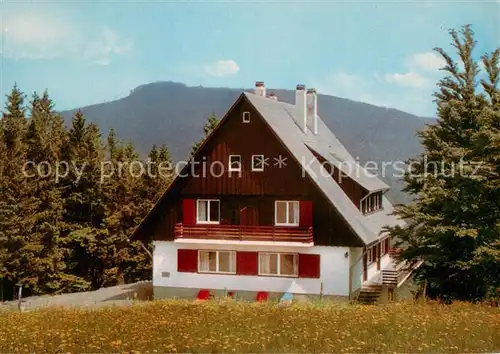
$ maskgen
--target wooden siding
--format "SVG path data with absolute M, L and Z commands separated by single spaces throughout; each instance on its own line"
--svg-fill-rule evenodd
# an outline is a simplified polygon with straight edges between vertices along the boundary
M 334 179 L 353 203 L 355 204 L 358 209 L 360 209 L 360 203 L 361 199 L 367 195 L 368 191 L 361 186 L 355 181 L 350 177 L 340 173 L 339 169 L 332 164 L 328 163 L 324 157 L 311 150 L 311 151 L 318 160 L 332 176 Z
M 232 111 L 212 137 L 197 154 L 198 166 L 194 169 L 195 175 L 203 176 L 203 165 L 208 166 L 217 161 L 227 169 L 221 177 L 210 176 L 209 167 L 204 178 L 191 176 L 178 179 L 169 192 L 167 197 L 162 200 L 144 225 L 140 227 L 138 239 L 151 238 L 155 240 L 173 240 L 175 236 L 174 230 L 176 224 L 182 222 L 182 199 L 212 198 L 221 200 L 221 224 L 239 224 L 239 210 L 247 205 L 258 208 L 259 225 L 274 225 L 274 200 L 307 200 L 312 202 L 314 239 L 315 245 L 328 245 L 357 247 L 363 245 L 362 241 L 355 235 L 347 224 L 308 176 L 303 176 L 301 167 L 292 157 L 250 103 L 243 99 L 234 106 Z M 269 157 L 269 165 L 261 172 L 251 172 L 251 157 L 260 154 Z M 242 167 L 241 175 L 235 172 L 230 174 L 227 170 L 229 155 L 241 155 Z M 287 166 L 280 169 L 274 166 L 274 157 L 281 156 L 286 158 Z M 250 123 L 242 123 L 242 115 L 243 111 L 249 111 L 251 115 Z

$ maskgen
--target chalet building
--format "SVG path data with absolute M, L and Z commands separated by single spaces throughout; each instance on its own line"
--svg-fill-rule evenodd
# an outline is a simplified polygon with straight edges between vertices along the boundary
M 381 285 L 385 283 L 395 288 L 403 281 L 393 262 L 388 236 L 382 231 L 385 225 L 405 224 L 392 215 L 393 207 L 385 195 L 390 187 L 357 163 L 317 114 L 317 93 L 298 84 L 294 105 L 279 101 L 276 95 L 266 95 L 264 82 L 256 82 L 254 93 L 243 92 L 229 109 L 221 121 L 178 175 L 132 236 L 132 240 L 153 241 L 153 285 L 155 298 L 171 297 L 188 298 L 229 295 L 248 300 L 265 299 L 269 296 L 286 294 L 332 297 L 352 299 L 363 294 L 380 296 Z

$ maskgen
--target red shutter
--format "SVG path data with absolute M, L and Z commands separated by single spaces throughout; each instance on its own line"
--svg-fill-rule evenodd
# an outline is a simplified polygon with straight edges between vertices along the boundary
M 237 274 L 242 275 L 258 275 L 258 252 L 242 252 L 238 251 L 236 256 L 237 260 Z
M 320 278 L 320 255 L 314 254 L 299 254 L 299 277 L 306 278 Z
M 389 252 L 390 244 L 390 239 L 388 238 L 386 238 L 384 242 L 385 242 L 385 253 L 383 254 L 387 254 Z
M 192 225 L 196 223 L 196 200 L 192 199 L 183 199 L 182 204 L 183 224 L 190 225 Z
M 177 260 L 178 266 L 177 268 L 178 272 L 197 272 L 198 254 L 198 250 L 184 249 L 178 249 L 177 256 Z
M 304 227 L 308 227 L 313 226 L 312 201 L 300 201 L 299 225 Z

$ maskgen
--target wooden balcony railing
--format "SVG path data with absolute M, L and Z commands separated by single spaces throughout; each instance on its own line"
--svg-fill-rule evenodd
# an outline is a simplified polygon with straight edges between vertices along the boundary
M 185 225 L 179 222 L 175 227 L 175 238 L 198 239 L 236 240 L 243 241 L 270 241 L 293 242 L 301 242 L 308 243 L 313 242 L 313 227 L 297 227 L 275 226 L 258 226 L 236 225 L 207 225 L 203 224 L 191 225 Z

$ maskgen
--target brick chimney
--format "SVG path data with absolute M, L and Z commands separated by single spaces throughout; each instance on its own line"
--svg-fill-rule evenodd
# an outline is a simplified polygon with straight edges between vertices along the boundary
M 318 128 L 317 107 L 317 94 L 315 89 L 311 88 L 307 90 L 307 121 L 312 125 L 313 129 L 313 132 L 316 136 L 318 133 Z
M 266 92 L 265 88 L 264 83 L 263 81 L 256 81 L 255 84 L 255 88 L 254 93 L 257 95 L 264 97 L 266 97 Z
M 307 111 L 306 90 L 305 85 L 297 85 L 296 90 L 295 107 L 296 111 L 295 115 L 298 123 L 304 133 L 307 133 Z

